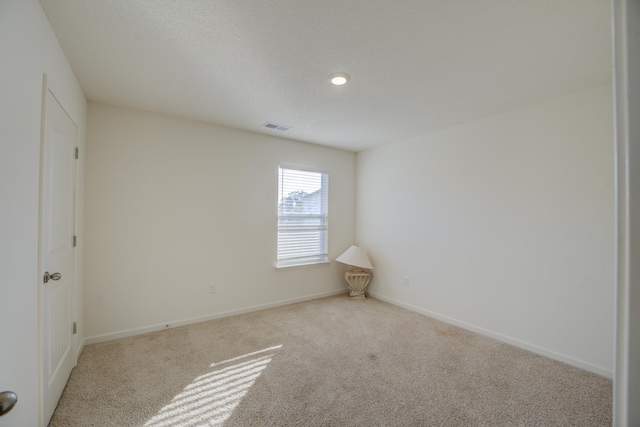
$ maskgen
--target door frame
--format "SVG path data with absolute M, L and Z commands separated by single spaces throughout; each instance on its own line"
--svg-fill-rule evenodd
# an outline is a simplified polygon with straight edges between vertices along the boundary
M 40 155 L 39 168 L 38 231 L 38 271 L 37 294 L 38 320 L 38 413 L 39 425 L 44 425 L 44 360 L 44 343 L 43 294 L 42 282 L 45 271 L 43 255 L 43 202 L 45 178 L 44 169 L 46 133 L 47 96 L 50 92 L 78 130 L 78 125 L 57 95 L 57 91 L 46 73 L 43 74 L 41 101 Z M 77 255 L 74 249 L 72 274 L 70 310 L 71 319 L 77 319 Z M 75 164 L 73 176 L 73 233 L 77 236 L 77 204 L 78 182 L 78 164 Z M 75 367 L 78 357 L 76 338 L 72 335 L 71 344 L 71 355 Z M 79 136 L 76 132 L 75 148 L 78 148 Z

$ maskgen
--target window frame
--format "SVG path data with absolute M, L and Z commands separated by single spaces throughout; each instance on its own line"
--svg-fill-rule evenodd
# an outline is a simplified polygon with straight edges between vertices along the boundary
M 329 197 L 329 173 L 325 170 L 317 168 L 290 164 L 278 163 L 277 180 L 277 190 L 278 198 L 276 206 L 277 213 L 276 217 L 276 256 L 275 267 L 279 269 L 284 268 L 304 266 L 329 263 Z M 321 174 L 321 206 L 322 212 L 320 212 L 321 224 L 316 226 L 306 226 L 307 231 L 315 229 L 324 233 L 322 241 L 313 240 L 313 243 L 318 243 L 320 250 L 312 255 L 308 255 L 295 257 L 280 257 L 281 249 L 281 235 L 292 232 L 292 226 L 286 227 L 281 224 L 281 218 L 285 215 L 281 215 L 282 200 L 285 196 L 282 191 L 283 181 L 282 170 L 289 170 L 316 173 Z

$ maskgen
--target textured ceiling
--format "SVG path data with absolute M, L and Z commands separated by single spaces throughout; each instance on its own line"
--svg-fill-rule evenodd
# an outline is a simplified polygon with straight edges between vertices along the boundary
M 40 0 L 43 7 L 88 99 L 97 102 L 193 119 L 303 141 L 358 151 L 490 115 L 551 97 L 611 82 L 611 6 L 609 0 L 147 0 Z M 338 71 L 350 73 L 351 81 L 344 87 L 331 87 L 327 76 Z M 293 127 L 288 133 L 260 128 L 267 121 Z

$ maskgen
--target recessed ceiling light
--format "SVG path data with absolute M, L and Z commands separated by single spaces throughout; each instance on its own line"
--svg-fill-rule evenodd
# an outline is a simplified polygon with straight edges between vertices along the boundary
M 345 84 L 349 81 L 350 77 L 349 75 L 345 73 L 340 72 L 338 73 L 334 73 L 329 76 L 330 80 L 333 85 L 340 86 Z

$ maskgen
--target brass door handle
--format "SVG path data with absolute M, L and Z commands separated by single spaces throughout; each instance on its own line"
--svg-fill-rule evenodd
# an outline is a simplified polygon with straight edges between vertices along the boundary
M 10 411 L 17 402 L 17 395 L 13 392 L 9 391 L 5 391 L 0 393 L 0 416 L 4 415 Z
M 44 283 L 46 283 L 50 280 L 54 280 L 55 281 L 60 280 L 62 276 L 61 273 L 57 273 L 50 274 L 49 272 L 45 272 L 43 280 L 44 280 Z

